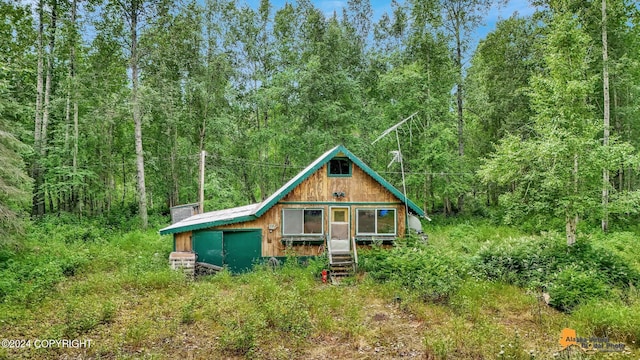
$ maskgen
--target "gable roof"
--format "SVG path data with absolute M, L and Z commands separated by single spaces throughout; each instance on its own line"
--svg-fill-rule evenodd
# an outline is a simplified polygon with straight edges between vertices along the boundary
M 296 187 L 332 159 L 338 155 L 348 158 L 361 169 L 408 206 L 409 209 L 419 216 L 425 216 L 423 210 L 410 200 L 401 192 L 393 186 L 343 146 L 339 145 L 324 153 L 310 164 L 294 177 L 261 203 L 253 204 L 245 206 L 198 214 L 159 230 L 161 235 L 176 233 L 207 228 L 217 226 L 254 220 L 260 217 Z

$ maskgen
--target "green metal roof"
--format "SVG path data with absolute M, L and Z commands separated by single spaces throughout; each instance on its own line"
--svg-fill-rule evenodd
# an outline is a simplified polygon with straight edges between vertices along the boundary
M 292 190 L 336 156 L 347 157 L 355 164 L 389 191 L 401 201 L 406 204 L 412 212 L 419 216 L 425 216 L 424 211 L 388 182 L 343 146 L 339 145 L 326 152 L 310 164 L 268 198 L 261 203 L 235 208 L 211 212 L 195 215 L 182 221 L 160 230 L 161 235 L 176 233 L 241 222 L 250 221 L 258 218 L 265 213 Z

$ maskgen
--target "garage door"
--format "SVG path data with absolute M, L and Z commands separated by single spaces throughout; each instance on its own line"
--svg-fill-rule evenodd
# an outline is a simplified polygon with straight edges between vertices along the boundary
M 230 271 L 234 273 L 239 273 L 251 270 L 254 263 L 261 259 L 261 243 L 262 241 L 261 230 L 234 230 L 232 231 L 224 230 L 224 247 L 225 261 L 228 266 Z
M 193 233 L 193 250 L 197 255 L 197 262 L 203 262 L 222 267 L 224 264 L 223 232 L 219 231 L 197 231 Z

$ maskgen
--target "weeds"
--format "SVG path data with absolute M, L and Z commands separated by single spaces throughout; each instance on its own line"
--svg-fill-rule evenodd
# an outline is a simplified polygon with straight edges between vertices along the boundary
M 515 229 L 470 223 L 436 228 L 428 244 L 411 237 L 390 250 L 376 248 L 362 253 L 359 276 L 339 287 L 323 284 L 318 276 L 326 264 L 326 258 L 310 259 L 305 267 L 292 257 L 275 269 L 259 265 L 251 272 L 235 276 L 226 271 L 188 283 L 181 272 L 170 271 L 167 262 L 172 242 L 151 231 L 122 233 L 112 230 L 80 230 L 81 224 L 63 226 L 60 232 L 46 239 L 42 235 L 57 228 L 49 223 L 38 224 L 24 251 L 0 253 L 7 258 L 0 265 L 0 329 L 6 337 L 90 338 L 98 344 L 85 352 L 55 351 L 55 355 L 84 356 L 99 358 L 282 358 L 359 357 L 394 358 L 413 353 L 437 359 L 494 358 L 514 359 L 549 358 L 558 350 L 557 336 L 563 327 L 571 327 L 586 335 L 603 336 L 632 345 L 640 337 L 640 299 L 633 285 L 637 269 L 626 245 L 612 249 L 609 238 L 594 236 L 592 240 L 569 251 L 556 235 L 524 236 Z M 557 308 L 573 312 L 564 314 L 548 307 L 526 289 L 537 289 L 544 284 Z M 33 353 L 8 350 L 0 353 L 0 358 L 48 358 L 54 351 Z

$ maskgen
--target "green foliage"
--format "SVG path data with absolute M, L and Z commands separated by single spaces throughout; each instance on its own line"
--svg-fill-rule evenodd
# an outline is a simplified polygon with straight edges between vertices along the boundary
M 404 242 L 400 242 L 391 250 L 376 248 L 361 254 L 362 262 L 361 267 L 373 278 L 381 282 L 393 282 L 414 292 L 427 301 L 446 302 L 451 294 L 457 290 L 467 275 L 468 265 L 459 258 L 442 252 L 421 242 L 420 238 L 409 238 Z
M 181 317 L 180 322 L 183 324 L 192 324 L 195 320 L 194 315 L 194 311 L 195 301 L 193 300 L 189 302 L 185 304 L 184 304 L 181 310 Z
M 615 288 L 626 292 L 630 285 L 640 284 L 640 271 L 632 266 L 623 258 L 608 249 L 594 246 L 591 242 L 581 241 L 568 249 L 556 235 L 544 238 L 515 238 L 500 244 L 491 244 L 482 248 L 474 258 L 474 271 L 490 279 L 503 281 L 527 287 L 548 289 L 552 305 L 564 311 L 570 311 L 579 304 L 594 299 L 609 298 Z
M 163 289 L 185 280 L 182 274 L 169 270 L 166 261 L 171 250 L 169 241 L 164 241 L 153 233 L 134 232 L 124 235 L 101 227 L 100 222 L 79 222 L 75 224 L 64 224 L 59 218 L 51 217 L 42 220 L 30 228 L 31 233 L 24 246 L 31 250 L 14 253 L 6 253 L 7 259 L 0 264 L 0 300 L 23 303 L 32 306 L 37 305 L 46 297 L 57 291 L 57 285 L 69 278 L 99 271 L 111 271 L 114 267 L 127 269 L 117 275 L 117 286 L 138 289 Z M 77 293 L 111 292 L 104 287 L 111 286 L 108 280 L 102 283 L 87 284 L 85 288 L 76 288 Z
M 577 307 L 572 314 L 575 319 L 585 324 L 596 336 L 607 336 L 612 339 L 630 344 L 637 343 L 640 339 L 640 304 L 636 293 L 635 298 L 631 304 L 627 304 L 616 301 L 605 300 L 597 301 L 592 301 Z
M 4 165 L 0 169 L 0 248 L 14 246 L 19 243 L 17 237 L 22 234 L 25 219 L 24 213 L 28 203 L 31 186 L 31 180 L 26 173 L 26 166 L 22 158 L 30 149 L 12 134 L 12 128 L 8 119 L 13 118 L 12 114 L 7 114 L 12 110 L 5 107 L 5 102 L 11 101 L 11 89 L 9 85 L 7 70 L 0 61 L 0 163 Z M 2 7 L 7 6 L 3 3 Z
M 550 304 L 555 307 L 563 311 L 569 312 L 578 305 L 594 299 L 601 299 L 610 297 L 611 288 L 601 277 L 601 275 L 592 270 L 587 272 L 575 265 L 566 267 L 554 275 L 549 286 Z

